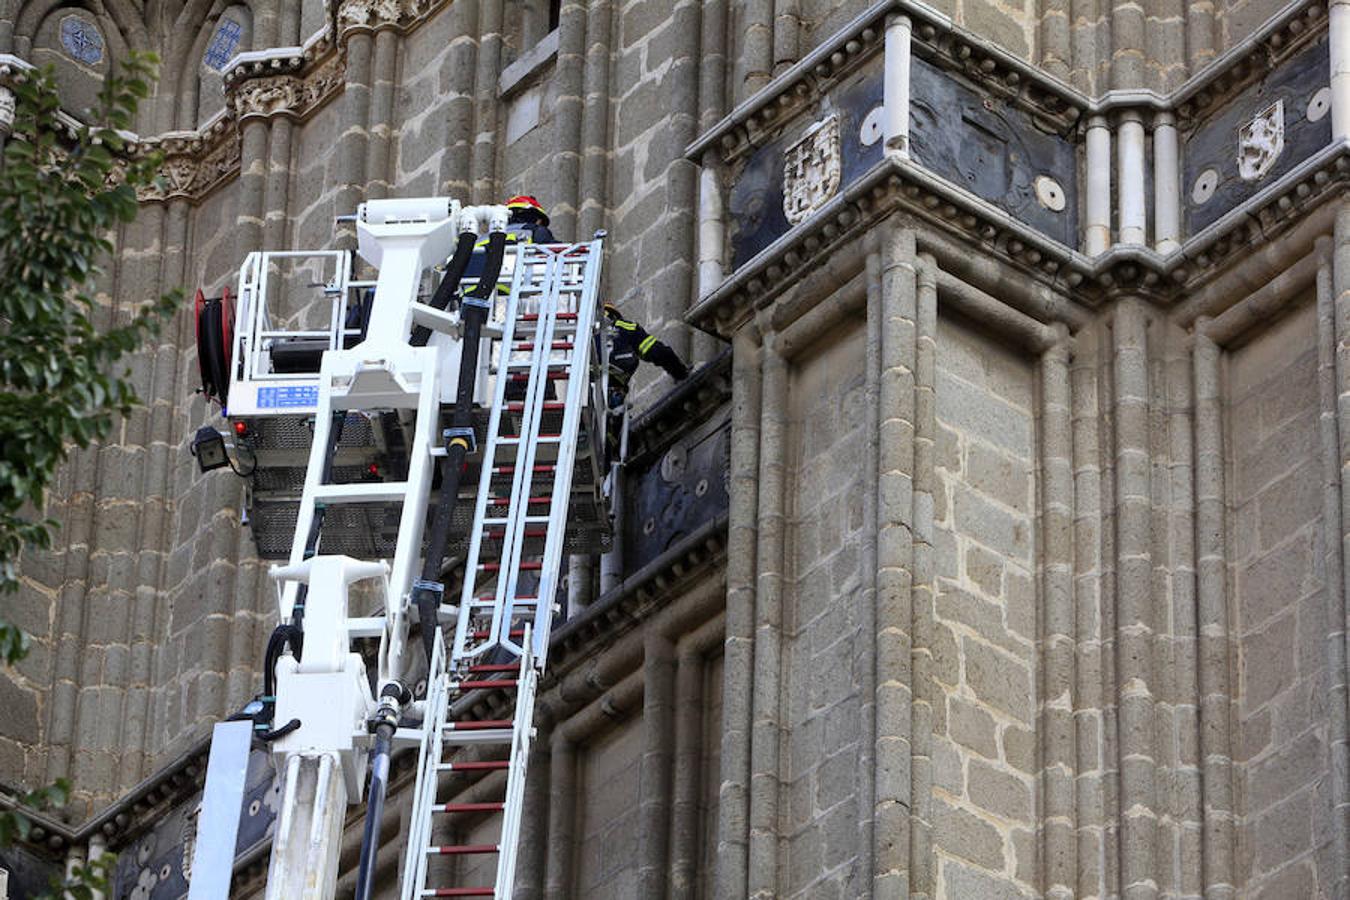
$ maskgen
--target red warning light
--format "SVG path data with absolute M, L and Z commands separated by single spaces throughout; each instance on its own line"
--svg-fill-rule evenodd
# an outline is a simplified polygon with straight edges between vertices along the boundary
M 248 426 L 246 422 L 241 420 L 242 421 L 235 421 L 233 426 L 236 434 L 240 436 L 247 434 L 248 430 Z
M 379 476 L 379 466 L 375 463 L 371 463 L 368 467 L 368 473 L 372 476 Z

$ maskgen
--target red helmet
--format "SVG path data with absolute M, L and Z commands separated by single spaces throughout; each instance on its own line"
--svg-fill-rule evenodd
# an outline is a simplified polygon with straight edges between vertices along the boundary
M 536 212 L 542 224 L 546 226 L 549 224 L 549 217 L 537 199 L 528 195 L 516 195 L 506 201 L 506 207 L 511 210 L 520 210 L 527 209 Z

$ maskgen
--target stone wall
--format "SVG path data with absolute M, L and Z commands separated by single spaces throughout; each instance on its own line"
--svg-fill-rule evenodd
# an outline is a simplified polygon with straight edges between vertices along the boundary
M 1317 322 L 1315 304 L 1305 302 L 1260 336 L 1229 355 L 1226 391 L 1231 459 L 1231 504 L 1230 555 L 1234 594 L 1233 626 L 1237 648 L 1235 705 L 1238 776 L 1238 857 L 1253 897 L 1330 896 L 1336 873 L 1329 702 L 1332 696 L 1326 644 L 1331 628 L 1326 566 L 1326 535 L 1318 442 Z
M 969 323 L 940 316 L 937 339 L 937 470 L 941 485 L 935 510 L 937 562 L 936 620 L 932 643 L 934 675 L 946 702 L 934 710 L 934 844 L 939 881 L 950 896 L 1014 897 L 1035 890 L 1037 643 L 1036 536 L 1035 367 L 1032 361 L 975 330 Z

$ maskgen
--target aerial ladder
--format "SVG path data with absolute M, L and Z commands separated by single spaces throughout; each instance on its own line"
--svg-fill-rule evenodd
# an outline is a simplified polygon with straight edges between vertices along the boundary
M 229 383 L 213 386 L 234 431 L 236 457 L 247 451 L 254 471 L 296 471 L 296 449 L 284 438 L 250 439 L 250 435 L 311 435 L 301 488 L 291 503 L 294 530 L 286 564 L 274 567 L 279 623 L 268 648 L 263 695 L 249 712 L 254 738 L 267 742 L 283 785 L 266 894 L 278 900 L 333 897 L 346 807 L 369 797 L 356 897 L 370 897 L 391 754 L 412 747 L 419 755 L 401 881 L 401 897 L 511 897 L 515 873 L 536 692 L 546 664 L 560 576 L 568 554 L 607 547 L 610 520 L 605 489 L 606 348 L 599 298 L 603 234 L 581 243 L 505 246 L 506 210 L 430 198 L 368 201 L 354 215 L 360 257 L 379 271 L 376 281 L 357 281 L 348 251 L 256 252 L 241 265 L 231 327 L 222 350 Z M 505 771 L 501 799 L 457 804 L 439 795 L 447 773 L 479 774 Z M 455 718 L 459 700 L 481 690 L 514 695 L 509 719 Z M 477 822 L 486 815 L 500 818 L 495 841 L 471 844 L 439 843 L 457 816 Z M 434 859 L 491 858 L 493 878 L 447 884 Z M 223 831 L 207 811 L 230 808 L 213 790 L 221 731 L 217 728 L 197 845 Z M 368 560 L 329 550 L 361 547 L 373 508 L 391 534 Z M 322 296 L 303 309 L 278 310 L 277 294 L 308 287 Z M 194 867 L 192 897 L 209 898 L 221 878 Z M 457 587 L 443 582 L 450 561 L 463 574 Z M 410 685 L 425 666 L 425 692 L 415 697 Z M 456 752 L 471 745 L 481 752 L 466 760 Z M 421 628 L 421 642 L 409 642 L 413 623 Z

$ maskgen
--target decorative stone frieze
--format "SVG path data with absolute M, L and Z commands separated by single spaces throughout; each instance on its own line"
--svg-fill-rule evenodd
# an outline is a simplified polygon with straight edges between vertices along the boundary
M 11 132 L 15 115 L 16 105 L 16 100 L 12 90 L 8 87 L 0 86 L 0 137 L 5 137 Z
M 783 207 L 788 222 L 795 225 L 821 207 L 837 192 L 840 183 L 841 167 L 839 120 L 837 115 L 831 115 L 810 127 L 800 139 L 784 151 L 783 194 Z

